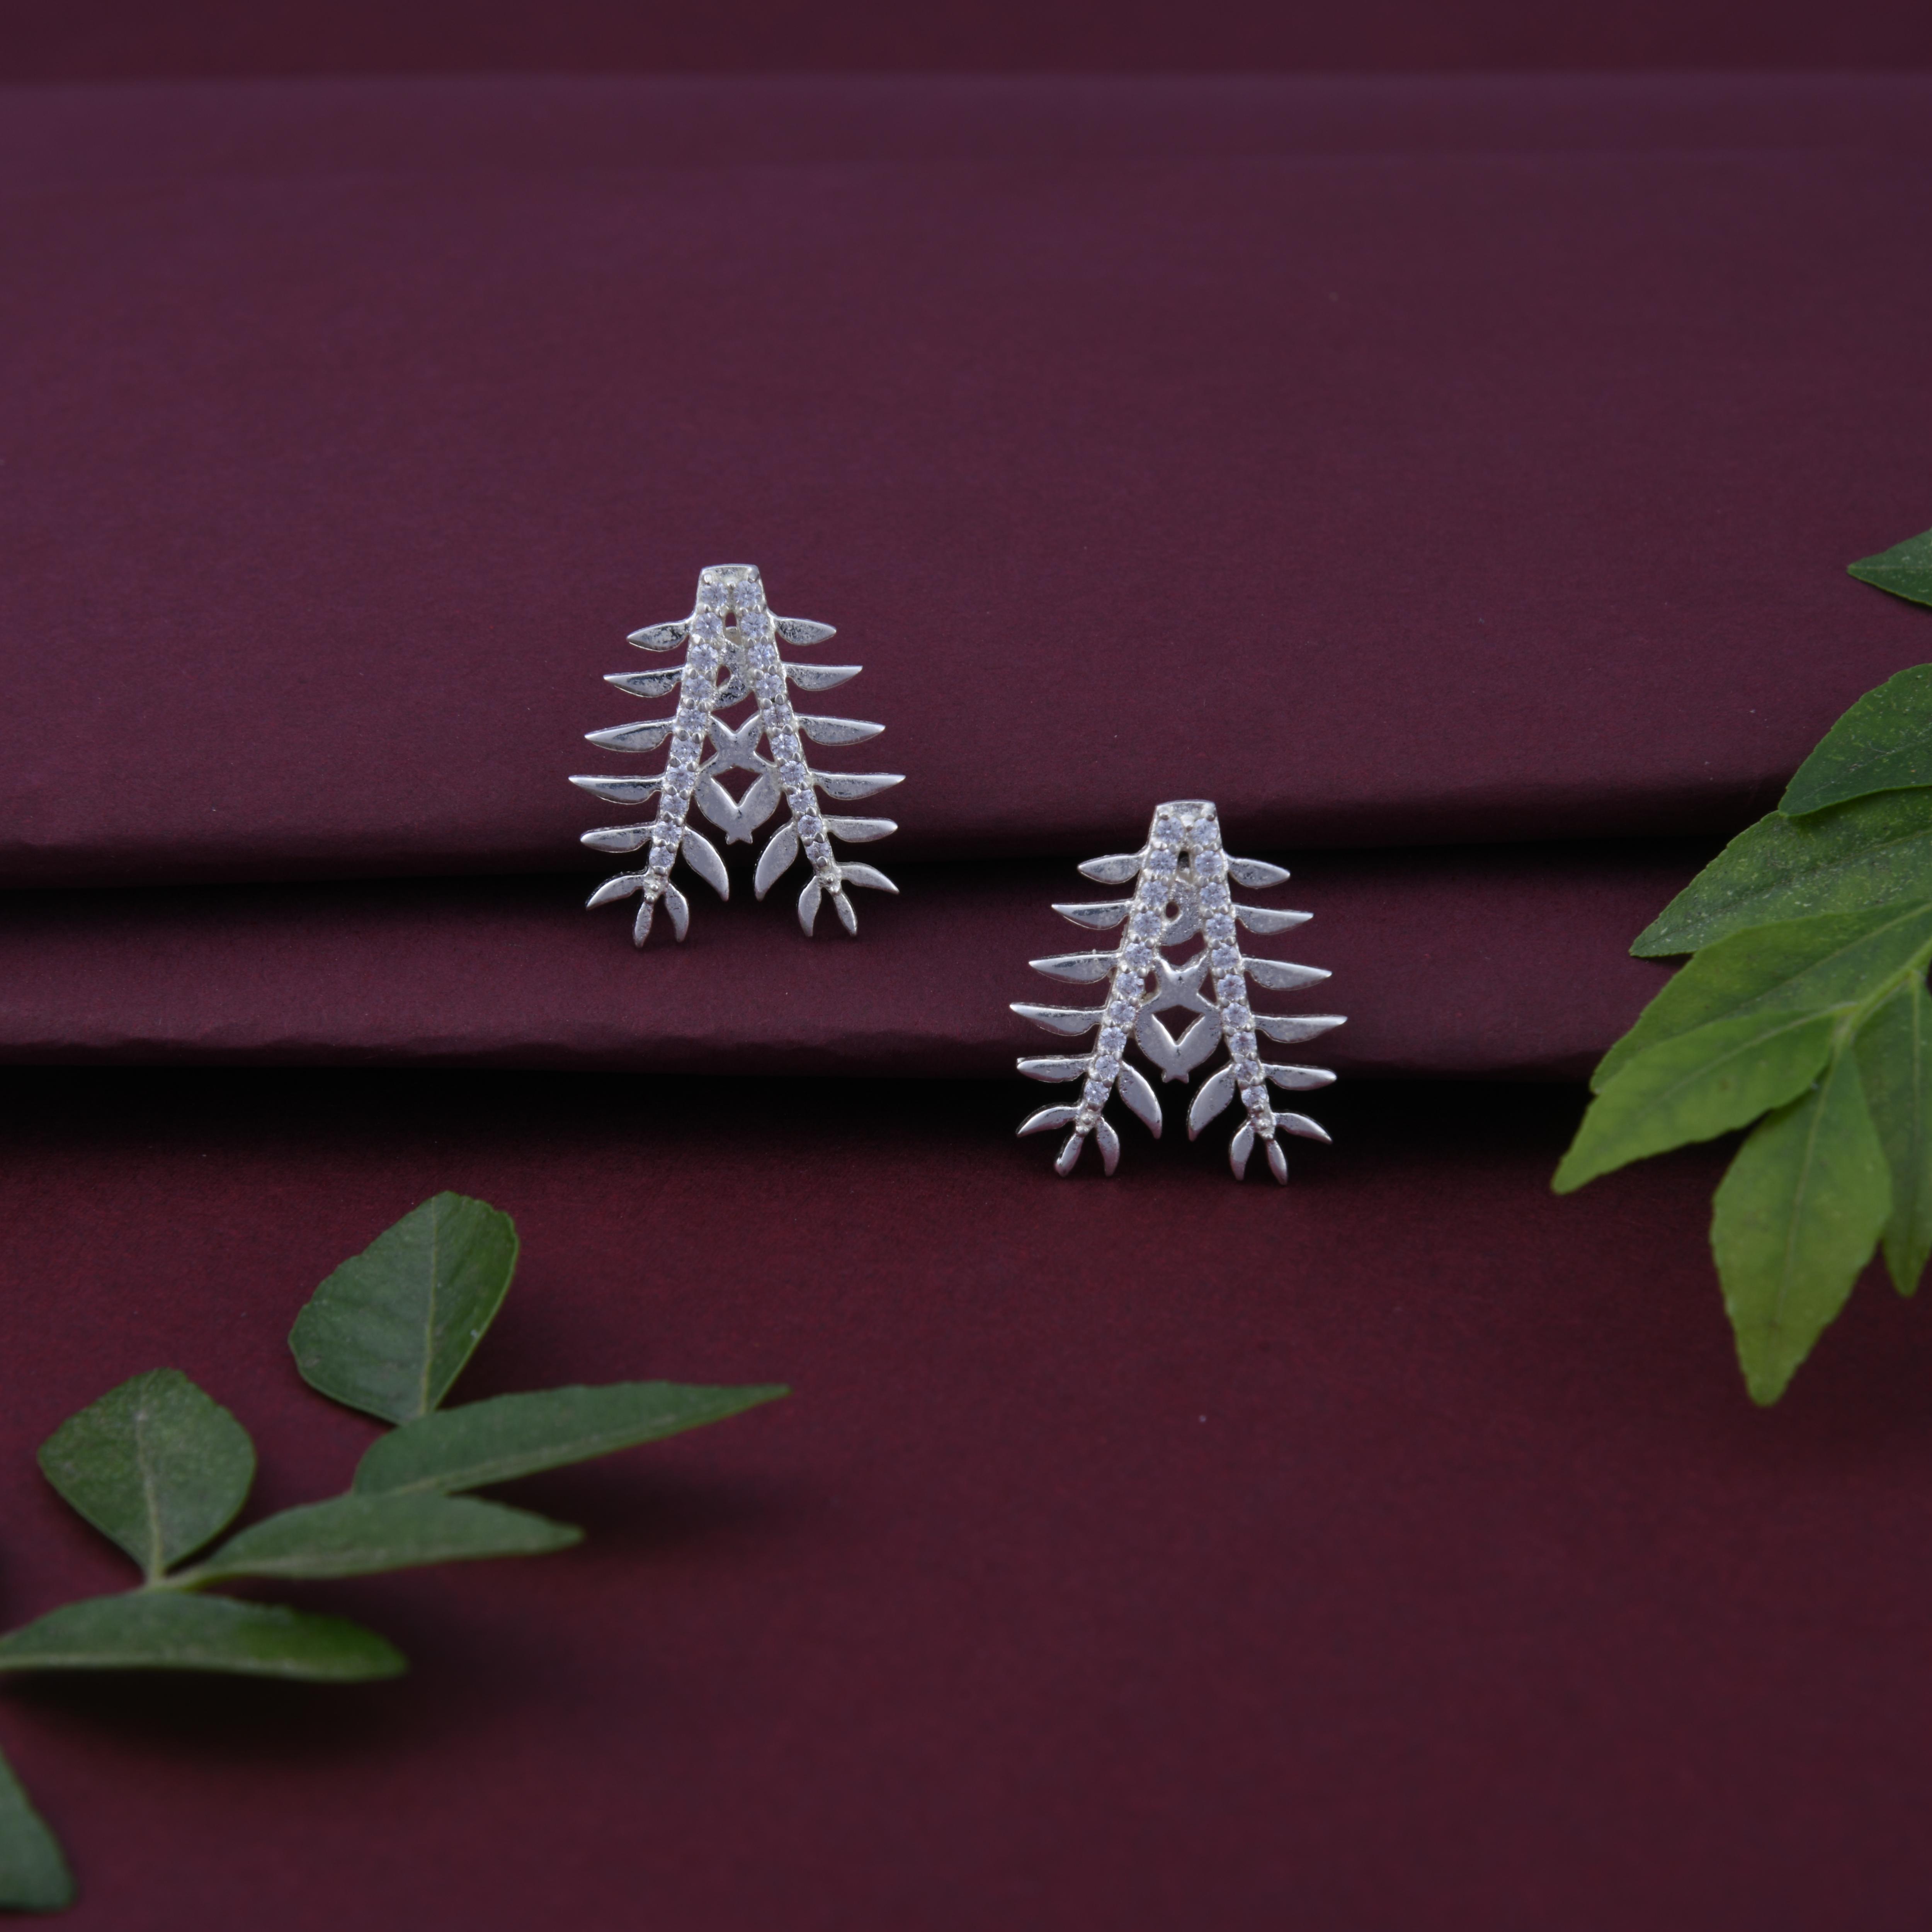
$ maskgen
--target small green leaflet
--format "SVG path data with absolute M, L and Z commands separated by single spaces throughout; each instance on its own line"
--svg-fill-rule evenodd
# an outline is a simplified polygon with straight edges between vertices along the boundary
M 1916 787 L 1932 786 L 1932 664 L 1910 668 L 1858 700 L 1838 722 L 1802 765 L 1778 804 L 1780 813 L 1794 818 L 1869 795 Z
M 1787 789 L 1784 806 L 1736 838 L 1633 944 L 1639 956 L 1692 955 L 1595 1070 L 1592 1101 L 1552 1183 L 1565 1192 L 1629 1162 L 1757 1122 L 1737 1154 L 1714 1198 L 1711 1243 L 1748 1388 L 1761 1403 L 1778 1400 L 1882 1241 L 1894 1286 L 1912 1294 L 1932 1256 L 1932 1002 L 1925 978 L 1932 956 L 1932 664 L 1904 671 L 1855 704 L 1821 743 Z
M 1826 1326 L 1838 1315 L 1875 1246 L 1890 1205 L 1885 1156 L 1868 1110 L 1853 1055 L 1841 1054 L 1821 1082 L 1763 1120 L 1749 1136 L 1715 1193 L 1711 1241 L 1748 1389 L 1760 1403 L 1776 1401 Z
M 218 1597 L 202 1597 L 165 1590 L 134 1592 L 69 1604 L 0 1639 L 0 1671 L 126 1669 L 210 1671 L 313 1681 L 348 1682 L 396 1676 L 406 1670 L 406 1660 L 386 1640 L 345 1619 Z
M 1889 1170 L 1891 1207 L 1882 1240 L 1891 1277 L 1900 1294 L 1913 1293 L 1932 1255 L 1932 1000 L 1922 980 L 1902 986 L 1882 1004 L 1860 1031 L 1856 1047 L 1860 1079 Z
M 648 1382 L 556 1389 L 500 1396 L 440 1412 L 398 1428 L 375 1442 L 356 1469 L 353 1486 L 357 1493 L 395 1495 L 466 1490 L 592 1458 L 725 1418 L 788 1393 L 782 1386 L 707 1387 Z
M 4 1758 L 0 1758 L 0 1910 L 50 1912 L 64 1910 L 73 1902 L 75 1887 L 59 1844 L 36 1810 Z
M 524 1510 L 492 1502 L 431 1495 L 372 1496 L 349 1495 L 286 1510 L 242 1531 L 177 1582 L 190 1586 L 239 1577 L 295 1579 L 338 1578 L 460 1560 L 545 1553 L 569 1546 L 581 1540 L 581 1531 Z
M 300 1372 L 320 1392 L 386 1421 L 402 1424 L 428 1414 L 440 1404 L 494 1318 L 508 1288 L 518 1256 L 518 1238 L 511 1219 L 479 1201 L 446 1192 L 422 1204 L 325 1280 L 297 1319 L 290 1340 Z
M 38 1460 L 48 1480 L 81 1515 L 117 1543 L 152 1578 L 210 1540 L 231 1521 L 245 1500 L 254 1478 L 256 1458 L 249 1436 L 236 1418 L 176 1370 L 161 1370 L 135 1376 L 64 1423 L 42 1446 Z
M 1928 531 L 1847 566 L 1851 575 L 1906 599 L 1932 605 L 1932 531 Z
M 1932 802 L 1924 791 L 1885 794 L 1792 820 L 1774 812 L 1734 839 L 1634 941 L 1630 950 L 1640 957 L 1668 957 L 1703 948 L 1734 932 L 1794 918 L 1836 912 L 1858 912 L 1881 904 L 1932 899 Z
M 1838 1016 L 1773 1012 L 1720 1020 L 1662 1042 L 1640 1054 L 1610 1082 L 1593 1102 L 1552 1183 L 1558 1192 L 1569 1192 L 1599 1175 L 1637 1160 L 1740 1127 L 1804 1092 L 1828 1059 Z

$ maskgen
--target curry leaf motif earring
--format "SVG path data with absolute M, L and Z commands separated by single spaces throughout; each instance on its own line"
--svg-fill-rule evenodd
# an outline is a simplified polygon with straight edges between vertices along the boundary
M 1102 1111 L 1114 1093 L 1158 1138 L 1162 1117 L 1154 1087 L 1123 1055 L 1131 1040 L 1166 1081 L 1186 1082 L 1223 1041 L 1229 1058 L 1196 1092 L 1187 1117 L 1192 1139 L 1238 1095 L 1246 1115 L 1229 1144 L 1232 1172 L 1241 1178 L 1257 1140 L 1265 1144 L 1274 1177 L 1286 1184 L 1288 1166 L 1278 1137 L 1282 1132 L 1328 1142 L 1326 1131 L 1305 1114 L 1274 1110 L 1269 1085 L 1292 1091 L 1327 1086 L 1336 1077 L 1327 1069 L 1262 1062 L 1256 1034 L 1284 1043 L 1308 1040 L 1345 1022 L 1339 1016 L 1264 1016 L 1252 1011 L 1246 983 L 1282 992 L 1310 986 L 1330 977 L 1326 970 L 1243 955 L 1236 941 L 1237 923 L 1262 935 L 1302 925 L 1312 915 L 1234 903 L 1228 881 L 1252 890 L 1280 885 L 1290 876 L 1282 867 L 1225 854 L 1215 806 L 1205 800 L 1179 800 L 1157 807 L 1148 842 L 1139 852 L 1091 860 L 1078 868 L 1087 878 L 1109 885 L 1139 880 L 1131 898 L 1054 907 L 1073 923 L 1096 931 L 1126 925 L 1117 950 L 1057 956 L 1030 962 L 1035 970 L 1058 980 L 1108 985 L 1105 1004 L 1093 1010 L 1015 1003 L 1013 1012 L 1051 1030 L 1076 1036 L 1100 1028 L 1096 1046 L 1084 1055 L 1021 1058 L 1018 1070 L 1036 1080 L 1082 1082 L 1079 1103 L 1044 1107 L 1022 1123 L 1020 1135 L 1072 1126 L 1054 1165 L 1060 1175 L 1070 1174 L 1090 1135 L 1098 1143 L 1105 1172 L 1114 1173 L 1120 1154 L 1119 1137 Z M 1162 953 L 1200 934 L 1202 950 L 1177 966 Z M 1177 1038 L 1157 1016 L 1172 1008 L 1191 1018 Z
M 883 726 L 846 718 L 795 713 L 787 690 L 826 691 L 858 675 L 861 666 L 806 665 L 782 661 L 776 640 L 802 649 L 830 640 L 833 626 L 770 614 L 757 568 L 736 564 L 703 569 L 692 616 L 631 633 L 630 643 L 652 652 L 687 646 L 684 663 L 662 670 L 608 674 L 606 681 L 636 698 L 679 697 L 674 716 L 588 733 L 588 742 L 618 752 L 646 754 L 670 740 L 667 769 L 653 776 L 573 776 L 571 782 L 612 803 L 641 805 L 657 796 L 653 820 L 585 832 L 581 842 L 602 852 L 624 853 L 650 847 L 646 869 L 607 879 L 589 898 L 591 907 L 641 894 L 632 936 L 643 946 L 661 900 L 680 942 L 688 929 L 688 903 L 670 877 L 678 857 L 727 900 L 730 879 L 716 847 L 686 821 L 692 802 L 732 842 L 748 842 L 784 800 L 788 817 L 767 841 L 754 870 L 755 896 L 761 899 L 802 851 L 813 874 L 798 900 L 798 918 L 808 937 L 826 896 L 847 932 L 856 934 L 857 920 L 844 888 L 856 885 L 896 893 L 893 883 L 874 867 L 836 857 L 830 840 L 876 841 L 898 829 L 890 819 L 820 815 L 815 790 L 838 802 L 860 800 L 902 782 L 901 774 L 818 772 L 807 767 L 801 738 L 826 747 L 856 744 L 878 735 Z M 754 774 L 750 784 L 735 799 L 718 781 L 736 770 Z M 734 727 L 719 715 L 748 698 L 754 708 Z

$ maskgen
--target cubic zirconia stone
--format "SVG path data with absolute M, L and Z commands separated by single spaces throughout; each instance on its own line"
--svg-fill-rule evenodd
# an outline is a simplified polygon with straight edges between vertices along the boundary
M 1268 1096 L 1264 1085 L 1254 1085 L 1241 1089 L 1240 1096 L 1245 1106 L 1252 1110 L 1264 1107 L 1268 1103 Z
M 1126 1046 L 1127 1036 L 1124 1028 L 1118 1025 L 1108 1025 L 1103 1028 L 1100 1035 L 1099 1044 L 1101 1052 L 1118 1054 Z
M 1118 1074 L 1121 1063 L 1117 1054 L 1102 1052 L 1096 1055 L 1092 1063 L 1092 1074 L 1101 1081 L 1110 1082 Z
M 1239 965 L 1240 956 L 1238 949 L 1232 944 L 1217 944 L 1212 950 L 1210 956 L 1212 964 L 1218 980 L 1220 975 L 1235 971 Z
M 783 760 L 778 764 L 778 771 L 781 782 L 789 790 L 804 785 L 807 776 L 806 769 L 802 763 L 794 758 Z
M 1151 942 L 1144 939 L 1131 940 L 1121 949 L 1119 957 L 1123 965 L 1132 971 L 1144 974 L 1150 970 L 1155 949 Z
M 1084 1105 L 1079 1108 L 1074 1123 L 1076 1132 L 1083 1134 L 1090 1132 L 1100 1116 L 1100 1108 L 1090 1105 Z
M 1264 1080 L 1259 1063 L 1251 1058 L 1243 1058 L 1236 1059 L 1234 1064 L 1238 1082 L 1244 1090 L 1261 1084 Z
M 1235 922 L 1231 914 L 1214 912 L 1204 921 L 1204 928 L 1210 940 L 1231 942 L 1235 937 L 1236 928 Z
M 1226 908 L 1231 902 L 1231 895 L 1228 886 L 1223 881 L 1204 884 L 1201 889 L 1201 898 L 1204 907 L 1213 908 Z
M 1156 847 L 1150 851 L 1144 865 L 1144 871 L 1157 877 L 1171 875 L 1175 869 L 1176 859 L 1172 849 L 1163 847 Z
M 823 868 L 830 864 L 832 859 L 832 849 L 828 843 L 822 839 L 806 842 L 805 848 L 808 858 L 815 868 Z
M 1132 914 L 1129 929 L 1134 937 L 1150 939 L 1159 933 L 1162 922 L 1158 914 L 1152 910 L 1142 910 Z
M 1224 997 L 1222 1000 L 1224 1026 L 1231 1031 L 1248 1028 L 1252 1026 L 1252 1016 L 1251 1010 L 1243 998 Z
M 1204 879 L 1219 878 L 1225 874 L 1226 866 L 1226 856 L 1216 848 L 1202 851 L 1196 858 L 1195 868 L 1198 875 Z
M 1109 1092 L 1110 1083 L 1108 1079 L 1100 1078 L 1089 1078 L 1083 1090 L 1083 1102 L 1096 1108 L 1103 1106 Z

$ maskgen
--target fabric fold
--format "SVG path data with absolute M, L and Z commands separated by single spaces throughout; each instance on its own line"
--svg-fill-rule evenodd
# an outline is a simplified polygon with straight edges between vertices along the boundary
M 805 940 L 784 891 L 759 905 L 746 890 L 722 904 L 700 887 L 685 944 L 658 935 L 640 955 L 629 944 L 628 914 L 584 910 L 582 881 L 557 877 L 14 895 L 0 932 L 0 1058 L 11 1062 L 469 1064 L 660 1072 L 1012 1076 L 1016 1058 L 1054 1044 L 1010 1010 L 1013 1001 L 1098 1005 L 1097 998 L 1029 971 L 1028 960 L 1070 951 L 1082 938 L 1052 908 L 1095 895 L 1070 866 L 1032 863 L 904 868 L 898 899 L 867 896 L 856 942 L 832 930 Z M 1324 968 L 1331 977 L 1302 994 L 1256 994 L 1268 1011 L 1342 1012 L 1347 1024 L 1322 1038 L 1318 1058 L 1347 1075 L 1574 1078 L 1583 1076 L 1666 977 L 1666 966 L 1629 957 L 1628 941 L 1693 873 L 1706 853 L 1668 844 L 1615 848 L 1540 846 L 1300 856 L 1288 884 L 1264 896 L 1314 915 L 1290 935 L 1250 941 L 1248 950 Z

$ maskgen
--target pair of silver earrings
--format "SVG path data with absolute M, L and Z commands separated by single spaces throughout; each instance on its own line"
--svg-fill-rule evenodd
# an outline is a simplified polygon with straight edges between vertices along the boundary
M 1282 868 L 1226 854 L 1214 804 L 1186 800 L 1159 806 L 1140 850 L 1088 861 L 1078 869 L 1096 883 L 1134 887 L 1130 897 L 1054 908 L 1089 931 L 1123 930 L 1116 947 L 1033 960 L 1034 969 L 1062 982 L 1107 985 L 1101 1006 L 1076 1008 L 1015 1003 L 1014 1012 L 1064 1036 L 1098 1035 L 1084 1054 L 1022 1058 L 1018 1070 L 1039 1081 L 1079 1082 L 1079 1100 L 1039 1109 L 1019 1127 L 1021 1135 L 1070 1127 L 1054 1166 L 1070 1174 L 1090 1137 L 1109 1175 L 1118 1164 L 1120 1141 L 1105 1110 L 1115 1096 L 1159 1138 L 1162 1114 L 1154 1086 L 1124 1055 L 1130 1042 L 1167 1082 L 1186 1082 L 1222 1044 L 1228 1058 L 1196 1090 L 1187 1114 L 1190 1139 L 1239 1098 L 1244 1117 L 1229 1144 L 1230 1166 L 1239 1179 L 1258 1143 L 1277 1181 L 1288 1178 L 1282 1135 L 1329 1139 L 1309 1116 L 1275 1109 L 1270 1088 L 1304 1091 L 1333 1082 L 1329 1070 L 1262 1061 L 1258 1041 L 1304 1042 L 1344 1023 L 1340 1016 L 1257 1014 L 1248 987 L 1298 991 L 1328 979 L 1325 970 L 1244 954 L 1237 928 L 1269 935 L 1304 924 L 1311 915 L 1236 902 L 1231 888 L 1268 889 L 1288 880 Z M 825 692 L 856 676 L 861 667 L 794 664 L 780 658 L 778 643 L 805 650 L 832 638 L 832 626 L 771 614 L 756 567 L 720 565 L 703 570 L 692 615 L 632 632 L 629 642 L 650 652 L 686 649 L 682 665 L 608 676 L 607 682 L 637 698 L 678 697 L 674 716 L 590 732 L 589 742 L 621 753 L 646 753 L 669 742 L 666 769 L 652 777 L 576 776 L 571 782 L 614 804 L 657 806 L 652 820 L 584 832 L 582 842 L 605 853 L 649 852 L 644 868 L 608 878 L 590 897 L 590 907 L 638 896 L 633 940 L 643 946 L 661 902 L 680 941 L 688 931 L 688 904 L 670 876 L 679 857 L 725 899 L 730 880 L 718 849 L 688 820 L 692 804 L 732 842 L 748 842 L 784 802 L 788 815 L 768 838 L 755 866 L 754 890 L 760 900 L 802 854 L 812 872 L 798 899 L 798 918 L 808 937 L 826 898 L 848 934 L 858 925 L 847 888 L 898 889 L 876 868 L 837 856 L 831 842 L 870 842 L 898 829 L 892 820 L 825 814 L 818 800 L 854 802 L 902 782 L 902 774 L 818 772 L 808 766 L 804 745 L 854 746 L 880 734 L 878 724 L 795 712 L 788 691 Z M 718 781 L 733 771 L 749 772 L 752 782 L 735 799 Z M 1201 949 L 1177 964 L 1165 955 L 1198 935 Z M 1192 1016 L 1177 1036 L 1159 1016 L 1172 1009 Z M 720 715 L 748 700 L 754 708 L 734 726 Z

